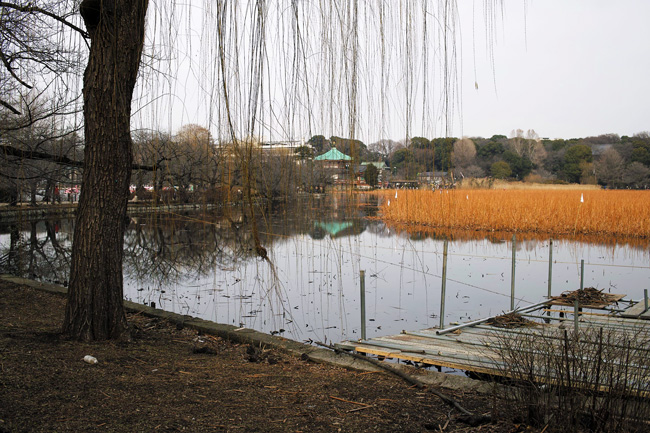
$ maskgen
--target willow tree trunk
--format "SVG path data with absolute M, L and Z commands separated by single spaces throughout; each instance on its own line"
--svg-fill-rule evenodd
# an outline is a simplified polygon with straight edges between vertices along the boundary
M 73 338 L 86 341 L 118 338 L 123 334 L 127 326 L 123 305 L 123 275 L 122 271 L 123 243 L 132 160 L 132 144 L 130 132 L 131 101 L 141 57 L 145 31 L 145 16 L 149 0 L 83 0 L 80 10 L 91 39 L 89 59 L 84 76 L 83 94 L 84 98 L 85 142 L 83 181 L 76 220 L 72 253 L 69 290 L 63 331 Z

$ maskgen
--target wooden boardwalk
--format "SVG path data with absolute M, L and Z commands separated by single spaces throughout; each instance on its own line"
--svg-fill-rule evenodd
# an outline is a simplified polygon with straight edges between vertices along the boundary
M 585 306 L 578 310 L 556 301 L 548 301 L 515 311 L 517 315 L 535 322 L 535 326 L 517 327 L 496 327 L 490 324 L 492 317 L 444 329 L 432 328 L 415 331 L 403 331 L 398 335 L 386 336 L 356 341 L 345 341 L 338 344 L 338 348 L 383 357 L 491 375 L 508 376 L 509 369 L 505 367 L 497 348 L 523 340 L 533 341 L 538 338 L 562 342 L 573 335 L 577 326 L 580 331 L 592 331 L 593 341 L 581 344 L 586 357 L 603 351 L 603 335 L 609 335 L 610 341 L 633 341 L 640 346 L 632 348 L 646 353 L 645 358 L 650 360 L 650 312 L 645 311 L 644 301 L 634 304 L 630 301 L 620 302 L 624 295 L 617 295 L 612 306 L 600 308 Z M 650 378 L 650 366 L 645 361 L 636 373 Z M 528 349 L 522 345 L 522 351 L 539 349 Z M 574 320 L 577 311 L 578 321 Z M 547 371 L 542 379 L 548 376 Z

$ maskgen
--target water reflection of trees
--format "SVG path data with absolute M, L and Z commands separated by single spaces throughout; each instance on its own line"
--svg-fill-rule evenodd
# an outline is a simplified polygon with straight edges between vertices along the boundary
M 249 212 L 243 207 L 230 207 L 219 211 L 174 213 L 160 212 L 132 216 L 124 241 L 124 275 L 126 279 L 149 282 L 161 286 L 212 274 L 216 270 L 230 271 L 240 266 L 242 261 L 256 260 Z M 262 244 L 271 251 L 274 244 L 304 233 L 315 239 L 327 236 L 334 238 L 358 235 L 368 229 L 383 233 L 384 227 L 381 222 L 366 219 L 376 215 L 376 196 L 343 193 L 334 195 L 304 195 L 296 202 L 290 205 L 276 203 L 270 206 L 257 208 L 255 218 Z M 0 254 L 0 266 L 4 272 L 62 284 L 67 283 L 73 227 L 73 220 L 17 223 L 6 226 L 7 241 L 3 242 Z
M 250 232 L 244 225 L 236 222 L 240 220 L 236 213 L 226 216 L 217 214 L 158 213 L 132 217 L 132 223 L 125 237 L 125 261 L 124 271 L 127 278 L 138 280 L 146 278 L 160 285 L 174 283 L 191 276 L 196 278 L 210 274 L 215 268 L 226 269 L 232 268 L 238 261 L 253 257 L 253 252 L 250 247 L 252 243 Z
M 4 232 L 9 234 L 9 242 L 2 244 L 0 252 L 0 269 L 4 272 L 16 275 L 59 284 L 67 285 L 71 244 L 72 227 L 66 220 L 58 221 L 41 221 L 19 222 L 6 226 L 5 230 L 0 229 L 0 233 Z
M 190 275 L 196 278 L 208 275 L 216 268 L 230 270 L 238 266 L 238 262 L 256 259 L 251 224 L 257 224 L 261 242 L 267 249 L 272 250 L 274 244 L 296 235 L 307 234 L 313 238 L 318 238 L 328 234 L 333 237 L 351 236 L 360 234 L 368 227 L 368 220 L 364 218 L 373 212 L 373 203 L 360 205 L 359 198 L 342 194 L 341 197 L 305 195 L 302 199 L 292 205 L 278 204 L 257 208 L 254 223 L 245 209 L 234 207 L 219 211 L 196 213 L 160 213 L 135 216 L 125 238 L 125 277 L 138 280 L 145 278 L 153 281 L 157 284 L 172 283 L 185 279 Z M 343 230 L 326 230 L 335 227 L 343 228 Z

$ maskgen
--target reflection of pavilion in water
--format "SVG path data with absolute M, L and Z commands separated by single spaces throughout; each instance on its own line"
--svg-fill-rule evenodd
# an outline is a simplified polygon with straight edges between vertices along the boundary
M 313 239 L 319 240 L 325 238 L 325 236 L 329 234 L 332 239 L 358 235 L 364 232 L 367 225 L 364 220 L 355 220 L 351 221 L 315 221 L 312 230 L 309 231 L 309 236 Z
M 312 212 L 305 212 L 305 230 L 312 239 L 319 240 L 323 239 L 328 235 L 333 239 L 359 235 L 365 231 L 369 222 L 365 217 L 376 214 L 378 197 L 369 195 L 353 195 L 340 193 L 327 195 L 323 200 L 311 202 L 308 209 Z M 312 217 L 317 214 L 317 218 Z

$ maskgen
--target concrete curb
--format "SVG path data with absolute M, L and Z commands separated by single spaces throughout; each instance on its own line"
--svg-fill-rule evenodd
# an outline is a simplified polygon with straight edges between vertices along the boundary
M 65 202 L 57 205 L 39 205 L 35 207 L 28 206 L 10 207 L 4 206 L 0 207 L 0 221 L 7 222 L 17 221 L 22 219 L 29 220 L 40 219 L 50 217 L 72 217 L 76 214 L 77 208 L 77 203 L 70 204 Z M 207 203 L 171 204 L 161 204 L 157 206 L 148 204 L 128 203 L 127 215 L 136 215 L 160 212 L 191 211 L 202 209 L 215 209 L 222 205 Z
M 316 347 L 280 337 L 270 335 L 246 328 L 240 328 L 230 325 L 222 324 L 193 317 L 165 311 L 125 300 L 124 305 L 127 311 L 163 319 L 209 334 L 217 336 L 229 341 L 253 345 L 280 350 L 292 355 L 315 362 L 328 364 L 344 368 L 365 371 L 386 371 L 371 364 L 343 354 L 338 354 L 330 350 Z M 426 384 L 454 390 L 470 391 L 485 394 L 494 392 L 494 384 L 489 382 L 474 380 L 466 377 L 419 369 L 415 377 Z M 67 288 L 60 286 L 8 275 L 3 273 L 0 277 L 3 280 L 61 296 L 67 296 Z M 414 372 L 413 368 L 399 364 L 393 366 L 401 369 L 410 374 Z

